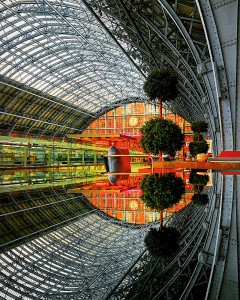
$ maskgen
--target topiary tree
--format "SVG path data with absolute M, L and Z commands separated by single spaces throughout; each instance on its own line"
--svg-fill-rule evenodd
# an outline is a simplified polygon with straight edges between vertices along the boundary
M 197 154 L 204 153 L 206 154 L 209 148 L 209 146 L 206 141 L 203 137 L 201 133 L 206 132 L 207 132 L 208 128 L 208 123 L 203 120 L 196 120 L 198 121 L 194 121 L 191 125 L 191 129 L 194 133 L 193 137 L 194 141 L 189 144 L 189 151 L 192 156 L 196 158 Z
M 191 171 L 189 179 L 189 182 L 194 185 L 194 192 L 199 194 L 207 184 L 209 180 L 209 176 L 206 174 L 203 175 L 197 174 L 198 170 L 196 169 Z
M 198 121 L 194 121 L 191 125 L 191 129 L 195 134 L 196 132 L 197 138 L 196 140 L 199 141 L 201 138 L 201 133 L 206 132 L 207 132 L 208 128 L 208 123 L 203 120 L 196 120 Z
M 184 136 L 181 131 L 180 127 L 171 121 L 160 118 L 152 118 L 144 124 L 140 130 L 142 134 L 140 141 L 140 145 L 143 150 L 147 153 L 151 153 L 155 155 L 158 155 L 160 151 L 166 152 L 170 154 L 171 156 L 175 156 L 175 151 L 181 149 L 183 145 L 184 141 Z
M 199 194 L 203 191 L 204 187 L 203 185 L 198 184 L 194 184 L 193 188 L 194 192 L 194 193 Z
M 206 186 L 209 180 L 209 176 L 206 174 L 203 175 L 197 174 L 198 170 L 192 170 L 189 177 L 189 182 L 192 184 L 199 184 L 205 186 Z
M 147 77 L 143 87 L 144 91 L 146 94 L 151 100 L 158 99 L 160 108 L 159 110 L 160 114 L 159 115 L 161 119 L 162 117 L 162 102 L 166 101 L 175 100 L 178 95 L 178 89 L 177 85 L 178 81 L 177 76 L 171 70 L 164 67 L 162 68 L 154 68 L 152 69 Z
M 179 248 L 179 239 L 180 235 L 178 231 L 174 228 L 168 227 L 163 227 L 162 229 L 150 228 L 150 229 L 145 237 L 144 242 L 145 245 L 151 256 L 158 258 L 160 257 L 164 258 L 168 258 L 172 256 Z
M 179 202 L 182 196 L 185 192 L 184 180 L 180 177 L 176 177 L 174 173 L 160 174 L 156 173 L 151 175 L 146 175 L 142 180 L 140 186 L 143 193 L 141 198 L 145 205 L 151 209 L 162 210 L 171 207 L 175 204 Z
M 194 194 L 191 199 L 194 204 L 199 205 L 204 205 L 208 204 L 209 200 L 209 198 L 207 194 L 203 194 L 197 193 L 198 194 Z
M 195 141 L 199 141 L 204 140 L 203 135 L 202 134 L 194 133 L 193 136 L 193 140 Z
M 198 155 L 196 154 L 204 153 L 206 154 L 209 148 L 209 146 L 206 140 L 202 139 L 204 140 L 194 141 L 189 143 L 189 151 L 192 156 L 195 157 Z
M 192 197 L 193 204 L 204 205 L 208 203 L 208 195 L 206 194 L 201 194 L 204 188 L 207 184 L 209 180 L 209 176 L 206 174 L 203 175 L 197 174 L 198 170 L 196 169 L 191 171 L 189 179 L 189 182 L 194 185 L 194 194 Z

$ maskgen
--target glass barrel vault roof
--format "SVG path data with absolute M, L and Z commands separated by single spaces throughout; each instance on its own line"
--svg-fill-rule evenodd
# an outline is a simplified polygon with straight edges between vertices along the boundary
M 201 21 L 195 0 L 157 1 L 85 0 L 1 0 L 0 5 L 0 126 L 2 135 L 9 135 L 16 130 L 25 137 L 30 135 L 37 138 L 42 135 L 64 137 L 69 133 L 81 133 L 91 122 L 106 111 L 126 103 L 137 101 L 149 101 L 145 96 L 142 89 L 144 80 L 150 69 L 155 66 L 169 66 L 178 73 L 180 95 L 174 104 L 167 103 L 170 109 L 190 122 L 197 119 L 209 119 L 209 134 L 215 136 L 215 143 L 220 140 L 220 120 L 216 92 L 204 74 L 210 69 L 210 57 Z M 74 294 L 75 299 L 81 299 L 81 294 L 94 298 L 99 292 L 106 295 L 131 266 L 143 250 L 142 239 L 147 228 L 130 228 L 119 226 L 92 211 L 73 222 L 69 219 L 67 225 L 54 231 L 49 230 L 35 239 L 30 239 L 27 225 L 22 232 L 27 242 L 1 253 L 1 267 L 5 274 L 1 278 L 0 297 L 35 299 L 40 295 L 45 299 L 69 299 L 69 294 Z M 38 211 L 35 207 L 20 209 L 24 216 L 30 218 L 32 208 L 36 211 L 37 230 L 43 231 L 39 222 L 38 214 L 46 218 L 46 222 L 52 230 L 51 219 L 56 217 L 41 206 L 48 204 L 39 204 Z M 14 238 L 19 239 L 17 220 L 22 226 L 21 219 L 15 217 L 19 211 L 15 210 L 2 215 L 10 225 L 15 226 Z M 216 193 L 211 196 L 219 201 L 221 179 L 216 184 Z M 60 205 L 56 205 L 53 209 L 61 221 Z M 54 200 L 69 201 L 70 194 L 62 199 L 56 194 Z M 9 192 L 9 197 L 15 202 L 16 197 Z M 27 194 L 23 201 L 32 199 Z M 99 291 L 96 282 L 102 285 Z M 108 270 L 113 277 L 107 277 Z M 85 282 L 82 291 L 79 286 Z M 69 205 L 71 214 L 74 207 Z M 108 286 L 104 286 L 106 277 Z M 66 289 L 66 282 L 70 283 Z
M 41 0 L 28 1 L 18 0 L 3 0 L 0 4 L 0 88 L 3 94 L 8 92 L 4 87 L 12 88 L 13 96 L 1 103 L 2 119 L 8 126 L 7 134 L 13 130 L 21 131 L 23 136 L 32 133 L 38 135 L 62 135 L 69 133 L 79 133 L 94 119 L 111 109 L 122 104 L 137 101 L 151 102 L 143 93 L 143 83 L 150 69 L 154 67 L 168 66 L 178 72 L 180 96 L 174 103 L 166 103 L 169 108 L 189 121 L 195 118 L 203 118 L 206 110 L 202 99 L 209 97 L 204 83 L 197 70 L 197 66 L 209 58 L 203 30 L 195 1 L 176 1 L 170 4 L 166 1 L 134 1 L 123 3 L 122 1 L 72 0 L 57 1 Z M 20 104 L 23 98 L 15 95 L 19 91 L 24 92 L 24 98 L 28 101 L 16 111 L 17 105 L 13 108 L 17 97 Z M 66 106 L 71 107 L 72 111 L 67 113 L 72 119 L 66 118 Z M 33 108 L 34 101 L 41 105 L 41 109 Z M 57 109 L 52 99 L 61 106 Z M 42 100 L 35 101 L 40 95 Z M 44 113 L 44 106 L 49 114 Z M 16 87 L 15 82 L 22 85 Z
M 68 102 L 86 110 L 90 113 L 94 113 L 100 110 L 114 107 L 114 102 L 124 99 L 141 96 L 142 90 L 143 76 L 110 36 L 99 23 L 93 15 L 89 12 L 81 1 L 35 1 L 7 0 L 0 4 L 1 16 L 0 20 L 1 28 L 1 42 L 0 65 L 1 75 Z

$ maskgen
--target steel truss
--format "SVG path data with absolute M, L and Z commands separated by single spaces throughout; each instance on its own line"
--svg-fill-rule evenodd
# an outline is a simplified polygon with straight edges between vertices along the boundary
M 4 252 L 0 257 L 1 268 L 0 295 L 9 299 L 14 299 L 20 296 L 24 296 L 30 299 L 37 299 L 41 298 L 50 299 L 96 299 L 110 292 L 112 288 L 119 279 L 144 249 L 143 240 L 145 234 L 148 226 L 141 226 L 135 227 L 134 225 L 122 226 L 119 222 L 99 216 L 93 211 L 91 213 L 85 214 L 75 221 L 71 220 L 71 223 L 48 234 L 45 234 L 29 242 Z
M 171 261 L 166 262 L 153 260 L 144 249 L 143 240 L 149 226 L 157 226 L 153 224 L 141 226 L 136 226 L 112 219 L 94 209 L 82 214 L 75 222 L 71 219 L 69 225 L 58 224 L 57 229 L 47 234 L 43 234 L 37 238 L 2 253 L 0 261 L 2 267 L 1 276 L 1 296 L 8 296 L 8 299 L 14 299 L 19 296 L 26 296 L 30 299 L 44 298 L 49 299 L 100 299 L 98 297 L 118 299 L 128 299 L 133 292 L 133 299 L 137 299 L 138 295 L 146 294 L 146 299 L 157 299 L 163 295 L 179 293 L 190 276 L 197 261 L 198 254 L 201 248 L 206 232 L 202 225 L 207 216 L 206 211 L 202 206 L 197 208 L 190 205 L 169 219 L 167 223 L 181 230 L 181 249 L 178 255 Z M 163 283 L 153 292 L 152 287 L 159 281 Z M 40 213 L 44 211 L 44 204 L 38 207 Z M 29 211 L 35 208 L 24 208 L 26 216 Z M 39 200 L 39 195 L 35 190 L 35 197 Z M 165 283 L 159 278 L 166 278 Z M 53 192 L 59 198 L 59 193 Z M 9 213 L 5 216 L 10 218 Z M 59 205 L 54 208 L 59 209 Z M 13 217 L 17 219 L 17 214 Z M 48 195 L 44 195 L 43 199 Z
M 149 101 L 142 94 L 142 84 L 150 69 L 155 66 L 169 66 L 177 72 L 179 79 L 180 96 L 176 102 L 167 104 L 174 111 L 189 121 L 200 119 L 206 119 L 210 125 L 209 135 L 213 140 L 214 154 L 218 154 L 222 149 L 235 150 L 240 148 L 239 86 L 239 15 L 238 1 L 176 1 L 172 5 L 165 0 L 158 1 L 78 0 L 34 0 L 30 1 L 16 0 L 2 0 L 0 6 L 1 40 L 0 44 L 1 94 L 1 117 L 3 134 L 9 135 L 15 130 L 22 132 L 22 136 L 33 135 L 38 137 L 42 135 L 63 137 L 70 133 L 80 133 L 94 118 L 116 106 L 133 101 Z M 212 203 L 203 227 L 198 228 L 191 223 L 189 236 L 183 229 L 182 249 L 176 259 L 166 265 L 153 262 L 144 251 L 142 243 L 147 227 L 125 227 L 101 216 L 91 210 L 86 213 L 77 203 L 78 198 L 60 197 L 58 192 L 52 198 L 59 199 L 59 204 L 47 203 L 48 196 L 36 197 L 40 204 L 33 206 L 33 196 L 25 194 L 21 206 L 11 194 L 2 207 L 7 210 L 2 213 L 3 225 L 12 242 L 5 241 L 5 246 L 19 245 L 1 254 L 1 297 L 36 299 L 42 298 L 55 299 L 77 299 L 90 299 L 107 295 L 125 296 L 124 285 L 129 294 L 143 292 L 149 297 L 170 297 L 181 294 L 181 299 L 186 299 L 200 283 L 205 287 L 208 280 L 207 297 L 225 299 L 229 286 L 234 292 L 234 297 L 238 297 L 239 252 L 239 178 L 229 175 L 223 180 L 219 174 L 215 181 L 215 189 L 210 192 Z M 162 284 L 161 290 L 146 279 L 153 267 Z M 182 292 L 182 282 L 189 281 L 186 289 Z M 164 281 L 162 274 L 167 274 L 173 279 Z M 238 268 L 233 272 L 232 264 Z M 229 25 L 229 13 L 232 18 Z
M 18 81 L 44 93 L 44 99 L 50 101 L 43 112 L 38 112 L 38 118 L 30 117 L 26 118 L 27 111 L 31 112 L 35 102 L 25 111 L 19 116 L 17 124 L 28 123 L 24 134 L 36 132 L 36 122 L 41 123 L 41 135 L 54 128 L 55 135 L 60 134 L 62 130 L 76 132 L 86 127 L 89 123 L 83 122 L 79 127 L 79 121 L 75 121 L 70 128 L 55 125 L 59 123 L 58 115 L 54 116 L 54 107 L 51 103 L 50 97 L 54 96 L 58 103 L 60 99 L 75 108 L 75 112 L 63 118 L 67 120 L 82 113 L 81 119 L 86 119 L 84 115 L 92 116 L 90 120 L 95 119 L 99 112 L 105 111 L 115 107 L 117 102 L 121 103 L 120 100 L 131 102 L 132 97 L 142 99 L 141 92 L 143 77 L 133 63 L 129 63 L 129 58 L 125 56 L 114 41 L 104 31 L 97 21 L 86 9 L 83 4 L 74 5 L 74 3 L 39 1 L 28 2 L 15 0 L 1 4 L 1 16 L 2 40 L 0 56 L 2 75 Z M 9 111 L 4 111 L 6 122 L 9 116 L 15 117 Z M 64 114 L 64 105 L 60 113 Z M 10 131 L 17 129 L 13 126 Z M 25 92 L 28 93 L 28 87 Z
M 210 4 L 200 0 L 197 1 L 203 24 L 211 58 L 211 63 L 212 71 L 205 76 L 213 77 L 214 81 L 210 80 L 211 85 L 215 90 L 219 120 L 219 126 L 221 135 L 218 139 L 217 150 L 235 150 L 239 149 L 239 100 L 239 38 L 239 1 L 223 1 L 221 2 L 213 0 Z M 231 299 L 239 299 L 239 233 L 240 224 L 238 199 L 239 197 L 239 179 L 233 174 L 223 177 L 222 185 L 217 194 L 216 221 L 212 223 L 213 234 L 208 247 L 204 256 L 207 262 L 212 257 L 212 262 L 211 274 L 207 292 L 206 299 L 218 298 L 219 299 L 224 299 L 229 296 L 229 292 L 231 289 Z M 229 17 L 231 14 L 231 22 Z
M 192 23 L 187 31 L 183 22 L 181 22 L 182 16 L 177 15 L 171 7 L 164 1 L 154 1 L 146 3 L 141 1 L 105 1 L 104 5 L 99 1 L 85 1 L 89 4 L 97 15 L 108 24 L 107 21 L 112 23 L 110 30 L 113 36 L 119 40 L 131 56 L 136 62 L 140 62 L 139 66 L 145 72 L 154 66 L 170 66 L 179 74 L 180 84 L 181 99 L 175 103 L 168 103 L 171 109 L 190 121 L 196 118 L 207 118 L 209 111 L 206 111 L 204 104 L 211 95 L 208 94 L 204 80 L 199 77 L 199 65 L 208 60 L 204 38 L 200 29 L 195 36 L 196 40 L 189 37 L 194 33 L 190 30 L 201 20 L 192 19 Z M 192 10 L 198 15 L 195 3 Z M 199 46 L 201 42 L 204 49 L 202 53 Z M 184 111 L 181 107 L 180 103 L 184 104 Z M 199 115 L 200 110 L 204 115 Z
M 207 216 L 207 212 L 204 207 L 197 208 L 191 205 L 176 214 L 170 219 L 168 224 L 178 229 L 181 233 L 180 252 L 171 260 L 152 259 L 148 253 L 144 253 L 139 259 L 125 275 L 122 280 L 108 296 L 107 299 L 177 299 L 180 295 L 192 274 L 194 268 L 198 261 L 198 255 L 205 239 L 206 231 L 202 225 Z M 205 282 L 205 289 L 206 291 L 207 282 Z
M 16 126 L 10 122 L 6 135 L 20 127 L 23 134 L 48 135 L 52 132 L 56 135 L 62 135 L 67 132 L 74 133 L 83 130 L 91 121 L 102 113 L 124 103 L 132 102 L 134 98 L 143 101 L 148 101 L 142 94 L 142 86 L 144 78 L 153 66 L 168 66 L 172 68 L 178 73 L 180 94 L 179 99 L 173 103 L 168 103 L 167 106 L 190 122 L 195 119 L 207 119 L 210 126 L 209 132 L 215 142 L 219 126 L 217 119 L 217 111 L 214 96 L 209 88 L 209 78 L 205 79 L 201 72 L 209 60 L 205 39 L 197 7 L 193 0 L 192 5 L 176 0 L 174 5 L 170 5 L 165 1 L 154 1 L 150 2 L 136 1 L 105 1 L 103 6 L 101 1 L 51 1 L 46 0 L 26 2 L 21 0 L 12 0 L 7 2 L 3 1 L 1 5 L 1 16 L 2 40 L 0 58 L 2 69 L 2 73 L 5 77 L 17 80 L 30 87 L 43 92 L 42 96 L 46 99 L 46 106 L 37 112 L 37 117 L 31 114 L 35 105 L 35 101 L 27 108 L 21 108 L 23 113 L 19 115 L 6 110 L 3 113 L 5 120 L 17 118 Z M 54 104 L 48 102 L 50 95 L 55 97 L 56 101 L 65 100 L 76 110 L 64 117 L 64 106 L 61 106 L 58 114 L 54 113 Z M 209 117 L 212 113 L 216 116 L 216 120 Z M 64 126 L 66 120 L 70 126 Z M 25 88 L 27 94 L 29 89 Z

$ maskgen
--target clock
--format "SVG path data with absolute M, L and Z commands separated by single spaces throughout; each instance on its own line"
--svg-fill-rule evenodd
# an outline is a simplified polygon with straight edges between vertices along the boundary
M 132 200 L 129 202 L 129 206 L 131 210 L 137 210 L 138 208 L 138 202 L 136 200 Z
M 131 116 L 129 119 L 129 125 L 132 126 L 132 127 L 137 125 L 138 123 L 138 117 L 134 116 Z

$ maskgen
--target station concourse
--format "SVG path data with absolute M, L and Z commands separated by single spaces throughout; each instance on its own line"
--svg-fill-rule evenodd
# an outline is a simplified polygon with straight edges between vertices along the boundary
M 240 179 L 238 172 L 238 157 L 224 162 L 207 162 L 220 165 L 224 172 L 213 172 L 212 185 L 208 190 L 209 204 L 205 207 L 187 206 L 169 218 L 169 222 L 182 232 L 181 250 L 169 264 L 151 259 L 143 244 L 144 237 L 151 226 L 159 226 L 158 222 L 139 224 L 126 222 L 107 215 L 89 203 L 85 194 L 70 192 L 79 180 L 83 182 L 94 174 L 101 175 L 102 156 L 104 151 L 99 144 L 97 152 L 93 154 L 91 145 L 76 144 L 73 137 L 93 128 L 91 124 L 96 123 L 107 132 L 108 128 L 121 129 L 121 134 L 127 131 L 127 124 L 119 119 L 121 115 L 129 117 L 129 126 L 134 130 L 146 116 L 154 115 L 154 107 L 158 107 L 158 102 L 147 98 L 143 91 L 143 84 L 152 67 L 168 67 L 178 75 L 179 95 L 176 101 L 164 103 L 164 108 L 189 124 L 196 120 L 205 120 L 209 126 L 207 134 L 212 143 L 212 157 L 216 158 L 225 151 L 233 154 L 240 150 L 240 112 L 239 105 L 240 83 L 239 50 L 240 6 L 238 0 L 151 0 L 147 1 L 109 0 L 1 0 L 0 7 L 0 136 L 1 171 L 6 160 L 10 166 L 30 166 L 37 162 L 42 165 L 54 164 L 54 169 L 47 172 L 42 169 L 37 179 L 20 171 L 15 175 L 5 168 L 0 178 L 2 182 L 14 176 L 14 180 L 19 182 L 18 190 L 8 189 L 7 185 L 0 185 L 1 220 L 0 225 L 0 299 L 84 299 L 205 299 L 236 300 L 240 298 L 239 285 L 240 259 Z M 59 162 L 66 164 L 81 163 L 82 167 L 77 170 L 72 167 L 63 173 L 56 168 Z M 143 104 L 144 115 L 140 116 L 138 110 L 128 111 L 129 104 Z M 76 175 L 70 187 L 66 180 L 74 171 Z M 35 186 L 40 177 L 47 178 L 48 182 Z M 112 208 L 120 196 L 116 193 Z M 20 155 L 14 156 L 10 153 L 12 149 Z M 136 208 L 137 202 L 132 202 L 132 211 Z M 106 117 L 112 113 L 112 123 Z M 124 110 L 118 115 L 121 106 Z M 124 190 L 118 189 L 123 196 Z

